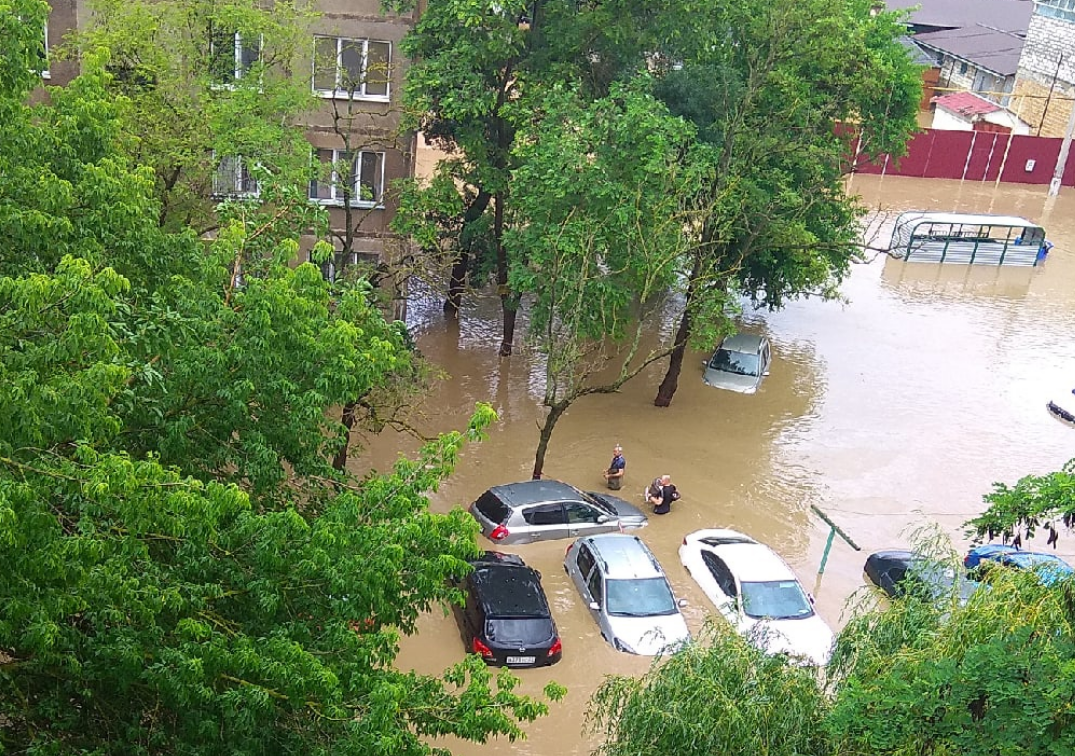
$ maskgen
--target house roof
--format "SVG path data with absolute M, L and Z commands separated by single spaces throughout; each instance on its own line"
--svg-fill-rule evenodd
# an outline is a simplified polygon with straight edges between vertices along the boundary
M 975 24 L 956 29 L 916 34 L 913 39 L 916 43 L 928 50 L 935 50 L 966 61 L 1001 76 L 1014 75 L 1017 71 L 1024 40 L 1023 35 L 1012 32 L 1001 31 L 979 24 Z
M 1000 30 L 1025 34 L 1033 12 L 1033 0 L 884 0 L 889 10 L 904 9 L 910 10 L 910 23 L 916 27 L 927 27 L 938 30 L 955 29 L 978 24 Z
M 989 101 L 969 92 L 956 92 L 932 98 L 931 102 L 952 112 L 964 116 L 983 115 L 1002 110 L 998 104 Z

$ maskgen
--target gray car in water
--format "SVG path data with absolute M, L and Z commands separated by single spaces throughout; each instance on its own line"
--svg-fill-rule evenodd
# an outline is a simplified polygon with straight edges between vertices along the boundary
M 771 351 L 769 342 L 765 337 L 746 333 L 739 333 L 725 338 L 709 360 L 704 363 L 703 381 L 707 385 L 747 394 L 751 394 L 756 392 L 764 376 L 768 375 L 771 362 Z
M 468 510 L 479 524 L 485 537 L 498 544 L 513 544 L 582 536 L 599 533 L 644 527 L 649 519 L 640 509 L 624 500 L 604 493 L 584 492 L 569 484 L 554 480 L 533 480 L 496 486 L 483 493 Z

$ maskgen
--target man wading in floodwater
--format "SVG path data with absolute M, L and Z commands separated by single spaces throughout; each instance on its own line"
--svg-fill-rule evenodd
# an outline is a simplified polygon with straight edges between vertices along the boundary
M 659 515 L 667 514 L 671 510 L 671 503 L 679 499 L 680 495 L 669 475 L 663 475 L 652 482 L 645 492 L 647 500 L 654 506 L 653 513 Z
M 608 469 L 603 473 L 608 489 L 613 490 L 618 490 L 621 488 L 625 471 L 625 459 L 622 453 L 622 447 L 617 444 L 614 448 L 614 455 Z

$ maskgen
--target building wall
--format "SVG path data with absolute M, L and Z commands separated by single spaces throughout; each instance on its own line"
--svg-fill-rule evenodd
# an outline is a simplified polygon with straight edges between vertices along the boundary
M 1032 126 L 1032 133 L 1056 137 L 1064 136 L 1075 96 L 1075 21 L 1049 17 L 1037 12 L 1031 18 L 1019 65 L 1012 105 L 1018 115 Z
M 321 107 L 306 120 L 307 136 L 313 147 L 321 149 L 371 150 L 385 153 L 385 201 L 382 208 L 352 210 L 352 228 L 360 218 L 355 251 L 369 256 L 389 253 L 384 240 L 392 237 L 389 225 L 398 207 L 391 189 L 393 181 L 413 174 L 414 136 L 398 132 L 402 110 L 402 92 L 406 63 L 399 49 L 400 41 L 416 22 L 416 14 L 395 15 L 382 12 L 379 0 L 319 0 L 318 7 L 322 14 L 313 24 L 311 34 L 353 39 L 367 39 L 391 44 L 388 101 L 323 97 Z M 335 229 L 344 228 L 347 214 L 342 208 L 329 206 L 330 220 Z M 307 69 L 312 72 L 313 60 Z

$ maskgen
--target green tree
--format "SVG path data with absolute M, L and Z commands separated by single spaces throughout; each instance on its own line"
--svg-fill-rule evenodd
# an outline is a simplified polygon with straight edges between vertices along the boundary
M 238 204 L 222 209 L 222 231 L 208 248 L 192 232 L 161 229 L 152 171 L 131 165 L 123 140 L 125 99 L 109 92 L 105 55 L 84 58 L 84 75 L 37 106 L 27 105 L 46 6 L 35 0 L 2 0 L 0 19 L 6 42 L 0 53 L 0 167 L 20 166 L 19 181 L 0 182 L 0 217 L 11 239 L 0 260 L 0 528 L 0 557 L 6 569 L 0 596 L 0 751 L 47 753 L 200 754 L 430 754 L 429 740 L 445 734 L 480 741 L 497 734 L 520 737 L 520 724 L 544 713 L 544 703 L 514 693 L 514 677 L 493 674 L 473 656 L 438 677 L 398 671 L 394 664 L 400 634 L 413 633 L 419 613 L 462 596 L 447 583 L 474 553 L 475 524 L 460 509 L 444 516 L 430 513 L 426 497 L 452 470 L 464 441 L 479 438 L 494 412 L 480 405 L 467 432 L 446 434 L 383 474 L 358 481 L 328 464 L 338 427 L 325 414 L 340 397 L 393 381 L 391 362 L 408 363 L 403 335 L 379 316 L 362 289 L 332 289 L 308 263 L 291 270 L 280 263 L 296 245 L 262 220 L 272 209 Z M 21 248 L 33 225 L 63 231 L 61 256 L 44 246 Z M 53 137 L 65 149 L 39 151 Z M 91 189 L 71 200 L 71 187 Z
M 670 344 L 642 347 L 650 324 L 644 316 L 674 286 L 678 260 L 685 250 L 693 218 L 685 209 L 705 179 L 706 161 L 688 159 L 694 129 L 645 92 L 648 83 L 641 79 L 631 87 L 615 85 L 607 97 L 587 101 L 568 87 L 554 87 L 535 101 L 520 102 L 520 111 L 537 114 L 521 121 L 510 188 L 514 205 L 504 242 L 511 265 L 509 285 L 531 301 L 528 342 L 545 356 L 544 404 L 549 409 L 540 430 L 533 476 L 542 476 L 545 457 L 556 423 L 575 401 L 589 394 L 615 392 L 647 366 L 670 352 Z
M 656 93 L 673 111 L 695 123 L 700 138 L 716 151 L 714 174 L 701 203 L 707 211 L 696 249 L 684 259 L 682 272 L 688 281 L 673 354 L 654 403 L 666 407 L 674 396 L 687 345 L 708 346 L 727 327 L 724 306 L 730 290 L 743 292 L 767 307 L 778 307 L 788 298 L 808 294 L 831 295 L 860 246 L 858 220 L 862 211 L 843 190 L 843 174 L 856 148 L 845 125 L 854 123 L 864 155 L 884 151 L 899 154 L 914 127 L 919 87 L 918 73 L 898 39 L 904 32 L 897 15 L 879 12 L 867 1 L 808 0 L 800 3 L 778 4 L 750 1 L 680 7 L 681 33 L 668 35 L 666 45 L 653 54 L 659 78 Z
M 1058 541 L 1060 529 L 1070 530 L 1075 525 L 1075 460 L 1071 460 L 1059 471 L 1043 475 L 1027 475 L 1013 486 L 995 482 L 993 491 L 983 497 L 988 506 L 985 512 L 967 523 L 968 535 L 975 538 L 992 540 L 999 537 L 1018 545 L 1023 538 L 1031 539 L 1040 528 L 1049 532 L 1048 543 L 1052 546 Z
M 606 739 L 596 752 L 605 756 L 663 756 L 674 753 L 689 756 L 724 754 L 731 756 L 828 756 L 827 739 L 821 723 L 829 706 L 812 670 L 789 665 L 783 657 L 767 656 L 736 633 L 726 622 L 711 625 L 701 639 L 658 663 L 641 678 L 609 676 L 592 699 L 591 723 Z
M 92 0 L 88 26 L 77 34 L 68 53 L 77 56 L 102 48 L 111 50 L 109 90 L 126 98 L 125 127 L 134 138 L 126 145 L 135 163 L 153 168 L 155 195 L 160 205 L 159 223 L 171 229 L 191 227 L 200 233 L 218 227 L 214 207 L 221 198 L 241 197 L 256 201 L 259 188 L 274 184 L 304 185 L 310 174 L 310 147 L 297 120 L 317 104 L 305 75 L 312 53 L 309 26 L 315 14 L 301 3 L 279 2 L 263 5 L 235 0 Z
M 1075 671 L 1071 662 L 1075 648 L 1075 583 L 1070 580 L 1043 586 L 1034 574 L 1000 568 L 990 572 L 988 589 L 979 589 L 964 606 L 957 600 L 921 600 L 913 596 L 896 601 L 883 612 L 871 607 L 858 612 L 841 633 L 830 672 L 838 681 L 833 709 L 826 721 L 834 754 L 858 754 L 944 756 L 959 754 L 976 756 L 1070 753 L 1075 746 Z

